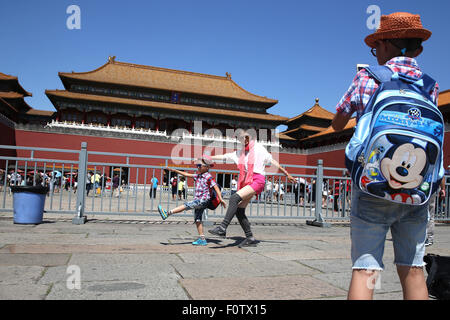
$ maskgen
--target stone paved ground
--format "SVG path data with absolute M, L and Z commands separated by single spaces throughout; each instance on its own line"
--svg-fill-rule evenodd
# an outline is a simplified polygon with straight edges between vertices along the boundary
M 196 238 L 196 229 L 190 220 L 171 218 L 163 223 L 159 220 L 149 218 L 137 220 L 125 217 L 91 217 L 85 225 L 73 225 L 70 217 L 44 216 L 44 223 L 37 225 L 15 225 L 10 214 L 2 213 L 0 219 L 0 299 L 60 299 L 64 300 L 107 299 L 119 300 L 132 299 L 167 299 L 171 300 L 236 299 L 244 300 L 265 299 L 285 300 L 292 299 L 346 299 L 351 273 L 349 226 L 342 224 L 326 228 L 307 226 L 303 220 L 252 220 L 254 233 L 260 242 L 253 248 L 240 248 L 236 245 L 244 238 L 239 225 L 233 223 L 229 228 L 227 239 L 206 236 L 209 243 L 207 247 L 195 247 L 190 244 Z M 384 258 L 386 269 L 382 274 L 380 287 L 376 289 L 375 299 L 402 299 L 401 287 L 393 263 L 392 243 L 388 233 Z M 427 249 L 428 253 L 450 255 L 450 230 L 448 225 L 436 225 L 436 243 Z M 73 288 L 75 276 L 79 270 L 81 289 Z

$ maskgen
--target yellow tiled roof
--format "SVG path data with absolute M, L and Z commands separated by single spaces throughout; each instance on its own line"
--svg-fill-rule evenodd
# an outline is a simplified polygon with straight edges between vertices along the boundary
M 162 68 L 115 61 L 115 57 L 110 57 L 109 61 L 105 64 L 97 69 L 88 72 L 74 73 L 76 72 L 68 73 L 60 72 L 59 77 L 65 78 L 85 80 L 106 83 L 140 87 L 173 91 L 237 99 L 270 104 L 271 107 L 279 101 L 271 99 L 253 94 L 245 90 L 233 81 L 228 73 L 225 77 L 185 71 Z

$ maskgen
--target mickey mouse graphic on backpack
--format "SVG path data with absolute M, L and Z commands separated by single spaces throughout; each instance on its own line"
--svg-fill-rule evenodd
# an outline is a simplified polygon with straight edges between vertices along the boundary
M 371 168 L 372 176 L 368 176 L 367 173 L 361 177 L 361 186 L 373 195 L 391 200 L 397 202 L 408 204 L 416 204 L 423 203 L 427 198 L 430 192 L 430 185 L 431 175 L 429 172 L 430 166 L 434 165 L 437 159 L 438 154 L 438 150 L 434 144 L 422 140 L 400 135 L 386 135 L 385 138 L 391 145 L 382 156 L 377 157 L 378 171 Z M 380 154 L 383 149 L 377 152 Z M 372 167 L 369 163 L 368 167 Z

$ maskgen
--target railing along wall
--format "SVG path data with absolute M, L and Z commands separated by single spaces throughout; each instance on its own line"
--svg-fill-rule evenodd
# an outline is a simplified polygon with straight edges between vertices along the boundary
M 0 212 L 13 211 L 13 198 L 9 186 L 18 184 L 27 185 L 41 184 L 50 187 L 44 208 L 47 214 L 58 213 L 74 215 L 73 223 L 81 224 L 86 222 L 88 215 L 159 216 L 157 208 L 160 204 L 166 209 L 171 209 L 193 199 L 194 195 L 194 181 L 188 178 L 184 187 L 177 184 L 174 190 L 170 182 L 175 174 L 164 169 L 168 167 L 193 173 L 197 170 L 191 165 L 180 165 L 172 164 L 181 161 L 192 163 L 193 159 L 189 158 L 88 151 L 87 144 L 83 142 L 80 150 L 72 150 L 11 146 L 0 146 L 0 150 L 15 150 L 19 156 L 0 156 L 0 168 L 4 173 L 0 177 Z M 328 226 L 328 221 L 348 221 L 350 216 L 352 188 L 351 182 L 344 168 L 325 167 L 322 160 L 318 160 L 317 166 L 283 165 L 290 172 L 306 172 L 301 174 L 292 174 L 298 181 L 292 185 L 282 173 L 267 174 L 265 190 L 250 202 L 246 210 L 247 216 L 261 218 L 306 220 L 309 225 Z M 213 169 L 209 170 L 217 182 L 223 189 L 223 196 L 226 200 L 232 194 L 231 180 L 240 173 L 236 170 Z M 437 221 L 450 221 L 449 205 L 450 177 L 445 177 L 447 193 L 444 199 L 437 198 L 435 217 Z M 226 210 L 220 206 L 215 210 L 205 210 L 205 220 L 224 217 Z M 193 211 L 187 211 L 177 214 L 178 217 L 193 217 Z M 153 189 L 152 178 L 156 178 L 158 182 Z

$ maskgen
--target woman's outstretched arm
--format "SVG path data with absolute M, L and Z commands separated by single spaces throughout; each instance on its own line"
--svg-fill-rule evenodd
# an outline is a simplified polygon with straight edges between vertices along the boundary
M 287 170 L 280 165 L 276 160 L 272 159 L 271 161 L 272 165 L 274 165 L 276 167 L 282 172 L 286 175 L 289 181 L 289 182 L 294 183 L 296 182 L 295 178 L 290 175 Z

